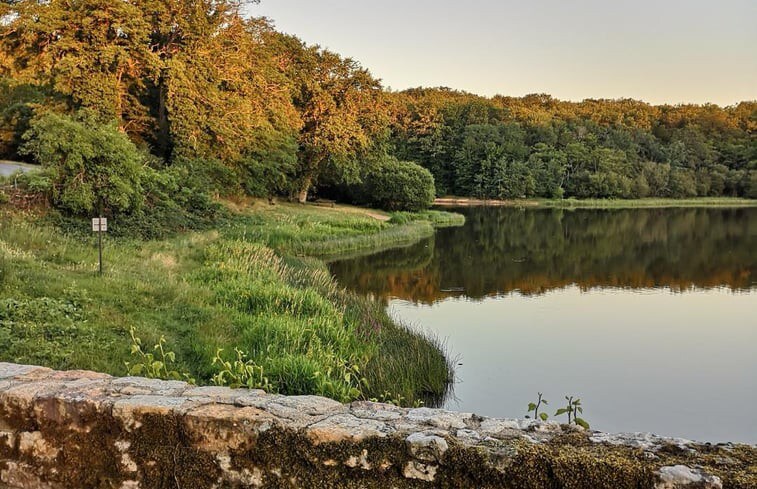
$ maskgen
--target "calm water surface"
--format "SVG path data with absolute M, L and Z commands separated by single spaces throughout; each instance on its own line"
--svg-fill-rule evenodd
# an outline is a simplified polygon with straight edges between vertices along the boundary
M 591 427 L 607 431 L 646 431 L 701 440 L 757 443 L 757 239 L 757 209 L 669 209 L 583 210 L 488 208 L 458 209 L 468 217 L 465 227 L 444 230 L 414 246 L 332 263 L 331 271 L 344 286 L 382 299 L 395 316 L 445 339 L 452 355 L 458 358 L 457 381 L 445 407 L 499 417 L 524 417 L 527 404 L 541 391 L 550 402 L 550 415 L 566 394 L 581 396 Z

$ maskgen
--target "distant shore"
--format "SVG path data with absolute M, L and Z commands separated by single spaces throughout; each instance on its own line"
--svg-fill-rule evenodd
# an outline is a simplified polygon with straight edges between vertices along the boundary
M 640 199 L 524 199 L 502 200 L 480 199 L 464 197 L 444 197 L 435 199 L 434 205 L 451 207 L 460 206 L 497 206 L 520 207 L 549 207 L 572 208 L 631 208 L 696 207 L 757 207 L 757 199 L 750 199 L 731 197 L 709 197 L 682 199 L 656 198 Z

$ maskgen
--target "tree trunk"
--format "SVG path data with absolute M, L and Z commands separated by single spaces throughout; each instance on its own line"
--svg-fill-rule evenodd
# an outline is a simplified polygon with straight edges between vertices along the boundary
M 306 203 L 308 195 L 312 180 L 310 176 L 304 178 L 298 194 L 298 203 L 302 204 Z
M 162 71 L 158 83 L 158 100 L 159 104 L 158 111 L 158 144 L 159 152 L 164 158 L 169 159 L 171 147 L 170 140 L 170 129 L 166 104 L 167 94 L 166 80 Z

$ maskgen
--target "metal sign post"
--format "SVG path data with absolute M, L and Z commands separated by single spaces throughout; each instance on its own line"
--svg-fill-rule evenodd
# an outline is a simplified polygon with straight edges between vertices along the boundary
M 103 271 L 103 255 L 102 234 L 107 231 L 107 218 L 100 217 L 98 218 L 92 218 L 92 230 L 98 233 L 99 259 L 99 273 L 102 277 Z

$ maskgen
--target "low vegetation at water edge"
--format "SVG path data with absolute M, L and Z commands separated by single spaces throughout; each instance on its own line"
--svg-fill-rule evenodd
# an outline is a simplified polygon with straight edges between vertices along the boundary
M 443 396 L 453 373 L 439 341 L 390 320 L 380 304 L 346 291 L 337 285 L 321 261 L 294 252 L 343 249 L 345 240 L 364 240 L 365 247 L 407 229 L 432 227 L 428 220 L 408 220 L 407 224 L 394 224 L 356 208 L 327 208 L 257 203 L 251 209 L 232 213 L 218 229 L 180 234 L 168 239 L 150 240 L 105 237 L 105 277 L 98 277 L 95 238 L 73 230 L 73 223 L 86 230 L 87 222 L 63 221 L 67 228 L 51 224 L 49 219 L 5 211 L 0 218 L 0 324 L 1 360 L 44 365 L 61 369 L 84 368 L 122 375 L 128 373 L 196 379 L 199 384 L 223 379 L 224 361 L 232 366 L 240 354 L 259 380 L 239 383 L 289 394 L 320 394 L 344 401 L 375 398 L 413 404 Z M 157 361 L 163 363 L 150 371 L 147 367 Z

